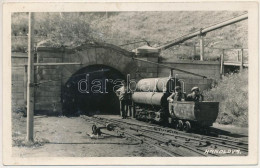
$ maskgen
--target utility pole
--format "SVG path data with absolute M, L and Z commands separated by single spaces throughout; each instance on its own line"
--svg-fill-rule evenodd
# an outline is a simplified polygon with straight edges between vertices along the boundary
M 194 41 L 193 48 L 193 60 L 195 58 L 196 54 L 196 43 Z
M 24 65 L 24 104 L 26 108 L 27 104 L 27 79 L 28 75 L 27 70 L 27 65 Z
M 243 49 L 241 49 L 241 60 L 240 69 L 240 73 L 243 69 L 243 62 L 244 64 L 243 55 L 244 57 Z
M 239 57 L 240 55 L 239 52 L 239 51 L 238 49 L 237 61 L 238 63 L 240 59 Z
M 27 138 L 27 142 L 33 142 L 34 140 L 33 136 L 34 118 L 34 14 L 33 12 L 29 12 L 29 19 L 28 26 L 29 24 L 28 39 L 28 73 L 27 92 Z
M 199 36 L 200 40 L 200 60 L 203 61 L 204 59 L 204 36 L 206 35 L 201 35 Z
M 222 49 L 222 52 L 220 60 L 220 77 L 221 79 L 224 74 L 224 57 L 225 51 L 226 50 Z

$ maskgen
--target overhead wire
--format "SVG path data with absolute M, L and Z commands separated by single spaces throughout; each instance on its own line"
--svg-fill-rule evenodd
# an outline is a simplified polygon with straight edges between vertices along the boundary
M 103 68 L 102 70 L 94 71 L 86 73 L 82 73 L 71 76 L 70 78 L 74 78 L 80 76 L 91 74 L 93 73 L 104 72 L 111 71 L 109 69 L 105 69 L 105 71 Z M 60 78 L 56 80 L 49 80 L 36 83 L 34 84 L 37 85 L 38 85 L 51 82 L 60 81 L 61 79 L 65 79 L 69 77 L 63 77 L 61 78 Z

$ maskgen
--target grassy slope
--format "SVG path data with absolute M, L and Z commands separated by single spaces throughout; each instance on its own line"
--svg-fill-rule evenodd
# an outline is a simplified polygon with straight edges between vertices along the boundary
M 176 38 L 199 29 L 239 15 L 245 12 L 233 12 L 221 11 L 219 12 L 132 12 L 110 13 L 107 15 L 104 13 L 87 13 L 81 14 L 74 13 L 63 15 L 62 18 L 59 20 L 60 15 L 56 13 L 48 15 L 38 14 L 36 25 L 43 24 L 37 29 L 43 34 L 49 34 L 53 30 L 51 26 L 61 25 L 62 28 L 58 28 L 59 34 L 65 25 L 69 25 L 64 33 L 71 34 L 77 34 L 78 30 L 88 24 L 90 24 L 92 36 L 98 41 L 103 41 L 117 45 L 123 44 L 144 39 L 150 42 L 154 46 L 161 45 Z M 208 47 L 213 47 L 225 48 L 230 47 L 240 47 L 247 48 L 247 21 L 243 21 L 207 34 L 205 41 Z M 177 57 L 182 58 L 186 58 L 192 55 L 192 47 L 183 47 L 175 46 L 163 52 L 162 57 L 167 58 L 176 59 Z M 18 30 L 18 34 L 27 34 L 27 16 L 21 16 L 17 15 L 13 17 L 12 27 Z M 74 40 L 76 45 L 84 41 L 89 37 L 83 34 L 76 39 L 65 39 L 69 45 L 73 45 L 72 41 Z M 13 39 L 13 48 L 18 49 L 26 48 L 25 40 L 19 39 L 17 40 Z M 216 59 L 220 54 L 219 50 L 206 49 L 206 57 Z M 139 43 L 139 44 L 123 46 L 123 48 L 130 50 L 145 44 Z M 195 41 L 198 45 L 198 39 L 195 38 L 184 43 L 190 45 Z M 59 23 L 61 19 L 65 24 Z M 48 27 L 49 28 L 44 30 L 44 27 Z M 58 38 L 57 33 L 55 38 Z M 71 20 L 75 20 L 72 23 Z
M 248 126 L 248 72 L 249 71 L 245 70 L 240 73 L 236 74 L 230 74 L 229 76 L 225 76 L 222 80 L 218 81 L 216 86 L 212 89 L 204 92 L 205 99 L 209 101 L 215 101 L 220 102 L 220 107 L 217 122 L 223 124 L 232 124 L 242 126 Z
M 122 44 L 141 39 L 145 39 L 153 45 L 161 45 L 171 40 L 204 27 L 229 19 L 244 13 L 245 12 L 227 12 L 222 12 L 137 12 L 129 12 L 119 13 L 118 15 L 114 15 L 108 18 L 104 18 L 93 22 L 93 26 L 100 32 L 103 32 L 103 40 L 109 42 L 116 44 Z M 239 23 L 208 33 L 205 40 L 209 47 L 217 47 L 221 48 L 234 47 L 242 47 L 247 48 L 247 20 Z M 191 47 L 174 47 L 162 53 L 162 56 L 166 58 L 172 57 L 172 55 L 178 56 L 179 55 L 189 55 L 193 52 Z M 206 49 L 206 55 L 211 56 L 209 57 L 219 56 L 219 51 L 209 50 Z M 186 42 L 189 46 L 191 42 L 198 42 L 197 37 L 191 40 Z M 129 45 L 129 49 L 134 47 Z M 138 47 L 139 45 L 133 46 Z

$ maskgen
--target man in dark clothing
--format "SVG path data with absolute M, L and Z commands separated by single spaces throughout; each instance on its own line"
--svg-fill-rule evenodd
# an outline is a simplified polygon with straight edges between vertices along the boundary
M 123 82 L 123 86 L 116 91 L 116 93 L 119 98 L 120 103 L 120 107 L 121 115 L 123 119 L 126 119 L 128 110 L 129 99 L 130 95 L 131 94 L 127 93 L 127 86 L 125 82 Z
M 187 101 L 193 101 L 197 102 L 202 101 L 204 100 L 204 96 L 199 92 L 199 88 L 197 87 L 193 87 L 191 90 L 192 93 L 188 94 L 187 99 Z
M 167 100 L 169 103 L 169 111 L 170 115 L 175 116 L 174 111 L 174 109 L 173 102 L 180 101 L 185 101 L 186 99 L 186 94 L 181 92 L 181 88 L 180 86 L 176 86 L 175 88 L 175 92 L 172 93 L 167 99 Z
M 181 92 L 181 87 L 180 86 L 176 86 L 175 88 L 175 92 L 172 93 L 167 99 L 168 102 L 179 101 L 185 101 L 186 97 L 186 94 Z

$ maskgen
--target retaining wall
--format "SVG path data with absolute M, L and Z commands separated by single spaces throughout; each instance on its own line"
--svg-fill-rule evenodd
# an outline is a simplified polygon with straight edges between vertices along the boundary
M 124 75 L 130 74 L 132 79 L 138 80 L 143 78 L 166 77 L 170 75 L 170 70 L 159 66 L 144 62 L 135 61 L 131 58 L 133 54 L 116 46 L 108 44 L 97 44 L 93 45 L 85 45 L 72 49 L 64 47 L 60 48 L 38 47 L 37 52 L 37 56 L 35 56 L 35 62 L 45 63 L 76 62 L 83 63 L 80 65 L 52 66 L 40 66 L 35 68 L 35 82 L 42 83 L 35 90 L 35 111 L 44 111 L 50 113 L 59 113 L 61 110 L 61 91 L 62 87 L 70 77 L 80 69 L 90 65 L 103 64 L 119 70 Z M 205 79 L 176 71 L 173 74 L 177 74 L 177 78 L 185 80 L 186 93 L 194 86 L 199 86 L 202 90 L 210 88 L 212 79 L 220 79 L 220 67 L 218 62 L 196 61 L 181 61 L 175 62 L 162 62 L 165 64 L 172 66 L 173 68 L 177 68 L 207 76 L 211 79 Z M 12 105 L 15 107 L 24 106 L 25 102 L 24 83 L 24 66 L 16 67 L 15 66 L 23 64 L 27 64 L 27 53 L 12 53 Z M 157 54 L 145 54 L 137 56 L 138 58 L 155 62 L 159 62 L 159 58 Z

